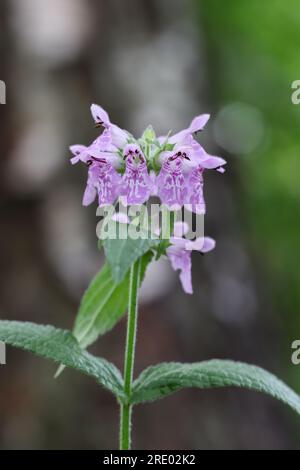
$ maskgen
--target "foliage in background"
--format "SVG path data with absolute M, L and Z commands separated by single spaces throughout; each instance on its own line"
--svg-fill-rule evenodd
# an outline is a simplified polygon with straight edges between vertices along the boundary
M 235 102 L 242 102 L 253 106 L 262 112 L 265 124 L 265 139 L 261 146 L 251 154 L 238 158 L 239 179 L 242 183 L 244 196 L 240 202 L 240 211 L 244 213 L 243 219 L 244 227 L 262 268 L 262 279 L 267 273 L 275 311 L 282 316 L 287 332 L 286 349 L 300 330 L 300 269 L 296 254 L 299 252 L 300 226 L 298 220 L 300 193 L 298 180 L 300 151 L 299 129 L 300 125 L 300 107 L 291 103 L 291 83 L 300 78 L 300 58 L 298 54 L 300 13 L 298 0 L 263 2 L 258 0 L 244 1 L 230 0 L 223 2 L 214 0 L 210 2 L 193 2 L 199 13 L 199 21 L 204 29 L 207 43 L 214 102 L 228 104 Z M 296 367 L 291 367 L 294 382 L 300 382 Z

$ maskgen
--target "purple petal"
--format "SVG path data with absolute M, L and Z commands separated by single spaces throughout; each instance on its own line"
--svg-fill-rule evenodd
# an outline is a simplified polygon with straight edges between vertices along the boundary
M 189 225 L 185 222 L 179 221 L 174 223 L 174 237 L 177 238 L 181 238 L 188 233 L 189 229 Z
M 210 237 L 200 237 L 193 241 L 188 241 L 186 244 L 186 249 L 192 251 L 190 250 L 195 250 L 204 253 L 211 251 L 215 248 L 216 244 L 215 240 Z
M 128 138 L 129 136 L 127 132 L 116 125 L 114 124 L 113 123 L 110 127 L 111 134 L 112 138 L 112 143 L 117 147 L 121 149 L 124 148 L 128 141 Z
M 191 252 L 184 249 L 179 248 L 175 246 L 170 246 L 167 250 L 167 255 L 170 260 L 172 267 L 175 271 L 180 270 L 180 280 L 184 291 L 188 294 L 192 294 L 193 292 L 191 274 L 191 265 L 192 267 L 191 258 Z
M 196 166 L 200 165 L 206 169 L 216 169 L 228 163 L 222 158 L 217 156 L 213 156 L 207 153 L 201 145 L 197 141 L 192 138 L 190 142 L 192 147 L 192 151 L 189 155 L 191 159 L 192 166 Z
M 200 167 L 192 169 L 188 177 L 189 199 L 189 203 L 186 208 L 197 214 L 205 214 L 206 210 L 206 206 L 204 198 L 203 187 L 204 183 L 203 178 L 203 169 Z
M 94 202 L 95 199 L 97 194 L 96 188 L 92 185 L 88 183 L 84 193 L 83 200 L 82 202 L 83 206 L 87 206 Z
M 210 116 L 209 114 L 204 114 L 202 115 L 196 116 L 191 122 L 189 127 L 172 136 L 169 140 L 169 143 L 179 143 L 183 140 L 184 140 L 186 136 L 190 135 L 203 129 L 208 120 L 209 120 Z
M 190 133 L 195 133 L 203 129 L 208 121 L 210 117 L 210 115 L 208 114 L 203 114 L 195 117 L 192 121 L 188 129 L 189 129 Z
M 108 113 L 100 106 L 95 104 L 92 104 L 91 107 L 91 112 L 95 122 L 96 123 L 102 124 L 105 128 L 106 127 L 110 125 L 110 121 Z
M 187 240 L 186 239 L 181 237 L 174 236 L 170 238 L 170 243 L 177 248 L 186 249 Z
M 104 159 L 110 162 L 116 167 L 120 164 L 120 158 L 118 154 L 118 149 L 112 142 L 112 137 L 110 129 L 105 129 L 101 135 L 96 139 L 92 143 L 89 147 L 81 145 L 74 145 L 70 147 L 70 149 L 74 156 L 71 160 L 71 163 L 74 164 L 80 161 L 87 163 L 93 157 L 96 159 Z
M 218 168 L 215 170 L 222 174 L 225 173 L 226 170 L 222 167 Z
M 106 168 L 102 168 L 100 172 L 98 186 L 97 185 L 98 194 L 98 198 L 99 206 L 104 206 L 108 204 L 113 204 L 117 197 L 120 183 L 121 181 L 121 177 L 109 163 Z
M 126 160 L 126 168 L 122 180 L 122 187 L 121 194 L 125 197 L 124 204 L 131 205 L 138 204 L 142 204 L 148 200 L 152 192 L 153 185 L 153 181 L 148 172 L 147 167 L 146 160 L 140 148 L 134 144 L 128 144 L 124 151 L 124 157 Z
M 204 253 L 206 253 L 213 250 L 215 248 L 216 244 L 215 240 L 210 237 L 204 237 L 204 240 L 201 252 Z
M 102 134 L 89 146 L 88 150 L 90 155 L 96 159 L 104 159 L 112 164 L 116 168 L 120 167 L 121 159 L 118 150 L 117 146 L 113 144 L 111 130 L 110 128 L 104 130 Z
M 89 157 L 88 153 L 87 152 L 87 147 L 83 145 L 72 145 L 71 147 L 70 145 L 70 150 L 74 156 L 74 157 L 70 160 L 72 164 L 75 164 L 81 161 L 85 163 L 86 163 Z
M 94 162 L 89 168 L 87 187 L 84 199 L 85 205 L 90 204 L 94 199 L 91 200 L 92 190 L 89 188 L 93 188 L 98 194 L 98 198 L 99 206 L 104 206 L 109 204 L 113 204 L 118 195 L 118 191 L 121 179 L 120 175 L 119 175 L 109 162 Z
M 114 168 L 118 168 L 120 165 L 121 161 L 120 157 L 117 153 L 115 149 L 115 152 L 113 149 L 109 150 L 103 150 L 93 145 L 89 148 L 89 154 L 95 161 L 100 160 L 98 159 L 103 160 L 103 159 L 111 164 Z
M 94 141 L 91 146 L 92 147 L 98 148 L 102 150 L 104 150 L 108 149 L 112 147 L 116 150 L 117 150 L 115 146 L 113 146 L 111 133 L 110 128 L 105 128 L 101 135 L 98 136 Z
M 199 162 L 202 167 L 206 169 L 216 169 L 220 170 L 222 168 L 218 168 L 221 167 L 227 163 L 223 158 L 215 156 L 212 156 L 208 154 L 206 154 L 206 158 L 202 160 Z M 226 170 L 222 169 L 224 173 L 224 171 Z
M 97 124 L 101 124 L 105 129 L 102 135 L 97 139 L 103 141 L 104 138 L 108 138 L 112 144 L 119 148 L 123 148 L 127 143 L 128 137 L 128 133 L 124 130 L 120 128 L 116 125 L 111 123 L 109 116 L 105 110 L 98 105 L 94 104 L 91 107 L 91 111 L 94 119 Z
M 187 200 L 187 189 L 184 175 L 182 169 L 182 162 L 181 158 L 177 158 L 173 160 L 170 157 L 162 166 L 161 170 L 157 178 L 156 182 L 158 190 L 158 195 L 163 203 L 169 208 L 174 210 L 180 208 Z

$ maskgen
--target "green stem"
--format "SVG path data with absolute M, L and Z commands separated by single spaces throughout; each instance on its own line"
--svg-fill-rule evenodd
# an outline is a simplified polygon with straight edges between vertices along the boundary
M 132 385 L 135 352 L 138 306 L 138 291 L 140 283 L 140 266 L 141 264 L 140 259 L 132 265 L 130 272 L 129 298 L 128 305 L 128 310 L 127 331 L 125 357 L 124 374 L 124 392 L 128 401 L 130 401 Z M 132 406 L 128 403 L 121 403 L 120 408 L 120 450 L 129 450 L 131 447 L 131 426 Z

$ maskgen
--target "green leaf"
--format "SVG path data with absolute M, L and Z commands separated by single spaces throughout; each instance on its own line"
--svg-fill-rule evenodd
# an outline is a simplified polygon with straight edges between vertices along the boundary
M 128 300 L 128 274 L 121 284 L 116 284 L 112 277 L 110 267 L 106 263 L 101 271 L 95 276 L 84 295 L 81 302 L 74 326 L 73 333 L 77 339 L 81 346 L 85 348 L 97 340 L 98 336 L 104 334 L 111 329 L 123 315 L 126 311 Z
M 104 251 L 110 266 L 112 275 L 116 283 L 120 283 L 124 278 L 128 272 L 132 264 L 139 258 L 147 252 L 153 247 L 158 246 L 160 242 L 159 238 L 153 238 L 150 233 L 141 228 L 140 231 L 141 237 L 137 239 L 134 239 L 129 236 L 125 239 L 107 237 L 103 242 Z
M 151 143 L 156 137 L 155 132 L 152 126 L 150 124 L 145 130 L 141 138 L 145 141 Z
M 187 364 L 177 363 L 164 363 L 150 367 L 143 371 L 134 383 L 131 402 L 134 404 L 157 400 L 173 393 L 183 388 L 190 387 L 197 387 L 202 389 L 209 388 L 216 388 L 232 386 L 244 388 L 265 393 L 283 402 L 288 405 L 300 414 L 300 397 L 286 385 L 272 374 L 258 367 L 238 362 L 222 360 L 212 360 L 204 362 Z
M 31 352 L 36 355 L 49 359 L 75 369 L 87 375 L 92 377 L 105 388 L 119 397 L 123 397 L 123 380 L 119 371 L 113 364 L 101 358 L 97 358 L 82 349 L 70 331 L 66 330 L 58 329 L 48 325 L 41 325 L 27 322 L 7 321 L 0 321 L 0 340 L 4 341 L 5 343 L 22 349 Z
M 175 145 L 173 144 L 167 143 L 166 145 L 165 143 L 164 150 L 167 151 L 172 151 L 174 149 Z
M 95 276 L 83 297 L 80 306 L 76 320 L 73 333 L 82 347 L 86 347 L 93 343 L 100 336 L 111 330 L 127 310 L 129 282 L 129 272 L 120 284 L 116 283 L 112 276 L 110 268 L 106 263 L 101 271 Z M 152 253 L 148 252 L 142 257 L 141 272 L 141 283 L 144 277 L 146 269 L 152 258 Z

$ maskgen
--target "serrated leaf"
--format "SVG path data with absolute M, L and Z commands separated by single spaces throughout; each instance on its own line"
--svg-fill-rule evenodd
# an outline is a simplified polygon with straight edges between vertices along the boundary
M 94 378 L 99 384 L 119 397 L 123 397 L 123 379 L 118 369 L 111 363 L 104 359 L 95 357 L 82 349 L 70 331 L 55 328 L 49 325 L 41 325 L 27 322 L 7 321 L 0 321 L 0 340 L 12 346 L 17 347 L 30 352 L 34 354 L 63 364 Z
M 155 237 L 141 228 L 140 233 L 142 238 L 134 239 L 129 236 L 125 239 L 115 238 L 108 238 L 102 241 L 106 257 L 110 266 L 112 275 L 115 281 L 119 283 L 123 280 L 133 263 L 147 252 L 154 246 L 158 246 L 160 242 L 159 238 L 152 238 Z
M 83 297 L 80 306 L 76 320 L 73 333 L 82 347 L 86 347 L 93 343 L 100 336 L 111 330 L 127 310 L 129 290 L 129 272 L 120 284 L 116 283 L 112 276 L 110 268 L 106 263 L 101 271 L 95 276 Z M 146 269 L 152 258 L 152 253 L 148 252 L 142 257 L 141 268 L 141 283 L 144 277 Z
M 300 397 L 291 389 L 280 380 L 272 374 L 259 367 L 238 362 L 222 360 L 213 360 L 204 362 L 187 364 L 177 363 L 164 363 L 150 367 L 143 371 L 134 383 L 132 398 L 131 402 L 134 404 L 157 400 L 173 393 L 181 389 L 189 387 L 197 387 L 202 389 L 226 387 L 231 386 L 244 388 L 265 393 L 283 402 L 288 405 L 300 414 Z

